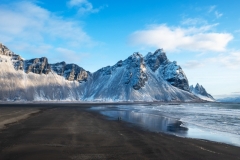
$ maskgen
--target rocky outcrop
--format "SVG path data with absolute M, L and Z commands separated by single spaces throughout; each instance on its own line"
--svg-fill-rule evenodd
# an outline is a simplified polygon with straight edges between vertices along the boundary
M 87 81 L 88 77 L 89 76 L 91 75 L 90 72 L 87 71 L 75 64 L 66 64 L 65 62 L 61 62 L 59 63 L 51 64 L 50 67 L 51 65 L 51 70 L 55 72 L 59 75 L 66 77 L 64 78 L 70 81 L 74 81 L 75 80 L 81 83 L 81 82 L 86 81 Z
M 190 87 L 190 92 L 202 99 L 205 100 L 211 101 L 215 101 L 215 100 L 212 95 L 210 95 L 202 85 L 200 85 L 197 83 L 195 87 L 192 85 Z
M 130 83 L 135 90 L 139 90 L 140 88 L 144 87 L 145 83 L 148 79 L 147 74 L 145 72 L 146 70 L 144 62 L 143 56 L 137 52 L 135 53 L 123 62 L 125 65 L 126 63 L 126 69 L 129 71 L 125 73 L 124 78 L 125 81 L 124 82 L 125 84 L 129 84 Z
M 146 63 L 151 69 L 154 73 L 160 66 L 163 66 L 169 63 L 169 61 L 167 57 L 165 51 L 164 53 L 163 49 L 159 49 L 157 50 L 153 53 L 149 52 L 145 57 L 144 59 Z
M 23 70 L 23 59 L 21 57 L 10 50 L 4 45 L 1 42 L 0 45 L 0 55 L 11 57 L 11 59 L 9 60 L 11 60 L 13 64 L 15 69 L 18 70 Z M 7 62 L 7 59 L 0 56 L 0 62 Z
M 161 69 L 160 67 L 159 71 L 165 80 L 166 80 L 172 85 L 180 89 L 187 91 L 189 91 L 189 87 L 188 80 L 185 74 L 182 69 L 177 63 L 176 61 L 172 61 L 174 62 L 170 62 L 165 65 L 161 66 Z
M 1 43 L 0 44 L 0 55 L 11 56 L 16 55 L 11 51 L 6 47 L 6 46 Z
M 146 69 L 143 57 L 140 53 L 137 52 L 127 58 L 126 60 L 122 61 L 122 60 L 118 62 L 113 66 L 112 67 L 110 66 L 105 67 L 97 71 L 98 72 L 102 74 L 102 76 L 109 75 L 110 75 L 115 72 L 116 69 L 123 66 L 126 67 L 126 71 L 123 76 L 123 80 L 124 84 L 129 85 L 133 88 L 133 89 L 138 90 L 143 87 L 144 87 L 145 83 L 146 82 L 148 78 L 146 73 L 145 72 Z
M 31 73 L 42 74 L 48 74 L 50 71 L 50 65 L 48 63 L 48 59 L 45 57 L 41 57 L 43 58 L 37 58 L 29 60 L 26 60 L 22 63 L 24 63 L 24 70 L 26 73 L 33 72 Z
M 164 53 L 163 49 L 159 49 L 152 53 L 150 52 L 146 55 L 144 59 L 146 63 L 152 71 L 159 74 L 167 81 L 172 85 L 180 89 L 187 91 L 189 91 L 189 87 L 188 80 L 185 74 L 182 69 L 177 63 L 176 61 L 170 62 L 167 57 L 165 51 Z

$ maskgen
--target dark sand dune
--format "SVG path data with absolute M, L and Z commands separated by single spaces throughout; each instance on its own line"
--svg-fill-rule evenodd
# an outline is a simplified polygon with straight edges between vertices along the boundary
M 240 148 L 223 144 L 192 139 L 181 138 L 164 134 L 148 132 L 120 121 L 111 121 L 107 120 L 102 116 L 96 113 L 88 111 L 86 109 L 88 105 L 72 105 L 69 107 L 57 105 L 49 105 L 45 104 L 34 108 L 42 110 L 41 111 L 32 115 L 28 118 L 12 125 L 0 131 L 0 159 L 3 160 L 7 159 L 20 160 L 38 160 L 58 159 L 56 160 L 67 159 L 77 160 L 86 159 L 164 159 L 168 160 L 175 159 L 219 159 L 240 159 Z M 0 106 L 0 113 L 2 109 Z

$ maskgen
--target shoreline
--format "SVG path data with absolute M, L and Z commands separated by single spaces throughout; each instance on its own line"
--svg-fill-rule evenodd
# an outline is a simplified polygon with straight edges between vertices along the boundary
M 59 100 L 45 101 L 1 101 L 0 99 L 0 108 L 2 104 L 3 105 L 21 105 L 23 104 L 28 105 L 35 104 L 39 105 L 44 104 L 61 104 L 65 105 L 70 104 L 77 104 L 86 105 L 93 104 L 91 105 L 105 104 L 103 105 L 112 104 L 120 104 L 118 105 L 125 104 L 162 104 L 177 105 L 181 104 L 190 103 L 218 103 L 235 104 L 240 104 L 240 102 L 230 102 L 212 101 L 201 100 L 199 101 L 63 101 Z
M 66 159 L 93 159 L 97 157 L 104 159 L 184 159 L 240 159 L 239 147 L 228 144 L 198 139 L 184 138 L 164 133 L 156 133 L 148 131 L 127 122 L 114 120 L 109 120 L 104 116 L 96 112 L 90 111 L 86 108 L 92 107 L 88 105 L 80 106 L 76 105 L 69 108 L 62 106 L 49 105 L 44 108 L 41 113 L 37 113 L 17 123 L 8 126 L 7 128 L 0 131 L 0 159 L 18 159 L 15 157 L 26 159 L 45 159 L 50 157 Z
M 123 123 L 126 123 L 126 125 L 130 125 L 135 127 L 141 130 L 153 133 L 157 133 L 166 135 L 167 136 L 174 136 L 176 137 L 189 139 L 196 140 L 204 141 L 212 143 L 227 145 L 237 147 L 240 149 L 240 144 L 232 143 L 223 142 L 219 141 L 216 141 L 208 139 L 201 138 L 189 137 L 182 135 L 178 135 L 177 133 L 168 131 L 159 131 L 148 129 L 144 126 L 145 125 L 135 123 L 130 121 L 121 119 L 122 124 Z M 107 110 L 88 110 L 89 112 L 93 112 L 93 113 L 101 115 L 104 118 L 110 121 L 118 121 L 120 120 L 111 116 L 105 115 L 104 115 L 100 113 L 101 111 L 105 112 Z M 168 117 L 161 115 L 157 115 L 160 117 L 162 117 L 170 119 L 174 119 L 175 118 L 169 117 Z M 217 130 L 218 132 L 229 133 L 227 132 L 221 131 Z M 177 121 L 182 123 L 182 121 L 180 120 L 175 120 Z M 112 111 L 121 111 L 119 110 L 109 110 Z M 185 127 L 181 128 L 184 130 L 185 130 Z M 210 129 L 208 128 L 203 128 L 208 130 Z M 153 116 L 155 115 L 153 114 L 152 114 Z M 180 128 L 175 128 L 178 129 Z M 189 129 L 188 127 L 187 130 Z M 159 123 L 161 123 L 160 121 Z M 179 127 L 178 125 L 177 127 Z

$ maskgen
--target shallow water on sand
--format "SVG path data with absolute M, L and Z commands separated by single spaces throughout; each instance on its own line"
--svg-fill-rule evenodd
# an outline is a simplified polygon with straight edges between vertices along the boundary
M 144 105 L 121 105 L 107 106 L 93 107 L 90 109 L 97 111 L 102 114 L 114 120 L 121 120 L 129 122 L 139 126 L 147 130 L 155 132 L 164 132 L 169 134 L 173 134 L 177 136 L 192 138 L 202 139 L 224 143 L 233 145 L 240 146 L 240 104 L 211 103 L 186 103 L 182 104 L 170 105 L 166 104 L 158 105 L 160 104 Z

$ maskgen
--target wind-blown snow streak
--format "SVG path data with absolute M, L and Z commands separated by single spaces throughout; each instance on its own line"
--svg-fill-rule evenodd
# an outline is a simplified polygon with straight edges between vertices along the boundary
M 0 96 L 0 100 L 9 101 L 15 100 L 30 101 L 37 101 L 60 100 L 68 100 L 66 101 L 80 100 L 81 96 L 79 90 L 80 83 L 76 81 L 70 82 L 72 81 L 66 81 L 64 77 L 60 76 L 53 72 L 49 72 L 49 74 L 37 74 L 30 72 L 28 74 L 21 70 L 15 70 L 15 69 L 12 63 L 11 57 L 1 55 L 1 58 L 7 60 L 0 62 L 0 91 L 1 89 Z

